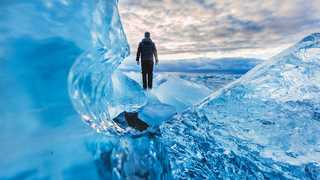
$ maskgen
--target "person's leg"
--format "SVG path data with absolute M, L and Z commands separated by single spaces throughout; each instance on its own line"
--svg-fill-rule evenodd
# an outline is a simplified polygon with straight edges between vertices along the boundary
M 147 89 L 147 73 L 142 73 L 142 74 L 143 88 L 146 89 Z
M 147 70 L 148 68 L 146 63 L 142 61 L 141 64 L 142 72 L 142 76 L 143 88 L 146 89 L 147 89 L 147 73 L 148 71 Z
M 148 74 L 148 88 L 151 89 L 152 89 L 153 79 L 153 62 L 151 62 L 149 63 Z
M 152 85 L 153 81 L 152 83 L 153 79 L 153 72 L 149 72 L 148 75 L 148 88 L 151 89 L 152 89 Z

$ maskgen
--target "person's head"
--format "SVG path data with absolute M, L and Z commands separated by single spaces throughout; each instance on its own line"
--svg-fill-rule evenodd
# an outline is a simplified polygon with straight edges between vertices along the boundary
M 144 36 L 146 37 L 144 38 L 150 38 L 150 32 L 145 32 Z

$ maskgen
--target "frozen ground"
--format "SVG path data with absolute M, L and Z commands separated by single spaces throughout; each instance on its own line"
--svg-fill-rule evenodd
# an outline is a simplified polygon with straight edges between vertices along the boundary
M 191 72 L 166 72 L 162 71 L 164 72 L 155 72 L 154 75 L 155 75 L 154 79 L 155 85 L 160 84 L 164 82 L 168 79 L 172 79 L 177 78 L 189 81 L 190 82 L 201 85 L 207 88 L 212 91 L 216 91 L 218 89 L 222 87 L 226 84 L 235 80 L 241 77 L 244 74 L 237 74 L 239 73 L 234 74 L 226 73 L 221 73 L 199 72 L 195 73 Z M 135 80 L 141 85 L 141 73 L 133 71 L 131 72 L 125 72 L 129 77 Z
M 118 13 L 117 0 L 71 1 L 5 1 L 0 4 L 1 19 L 0 24 L 0 108 L 1 121 L 0 140 L 0 179 L 190 179 L 197 178 L 220 179 L 319 179 L 320 170 L 319 165 L 320 91 L 319 50 L 320 34 L 316 33 L 306 37 L 291 48 L 259 65 L 244 76 L 239 77 L 254 66 L 254 61 L 235 58 L 223 61 L 189 60 L 160 64 L 155 80 L 155 86 L 152 91 L 144 92 L 139 84 L 137 66 L 126 68 L 118 67 L 129 54 L 129 48 Z M 112 119 L 124 111 L 138 111 L 143 119 L 153 127 L 144 132 L 138 132 L 128 126 L 121 126 Z
M 0 169 L 5 170 L 0 172 L 0 177 L 6 179 L 44 179 L 48 178 L 55 179 L 98 179 L 101 177 L 110 177 L 112 173 L 111 168 L 119 163 L 105 160 L 116 156 L 111 153 L 117 154 L 126 153 L 122 148 L 133 148 L 129 150 L 131 156 L 135 156 L 131 153 L 137 153 L 143 149 L 147 151 L 150 147 L 149 143 L 160 143 L 155 139 L 149 139 L 148 137 L 134 138 L 116 138 L 112 137 L 106 138 L 99 135 L 79 119 L 78 115 L 73 109 L 68 98 L 65 82 L 68 68 L 61 65 L 53 57 L 52 62 L 57 65 L 47 65 L 48 62 L 32 61 L 34 65 L 42 68 L 32 68 L 12 69 L 8 68 L 16 63 L 12 58 L 12 63 L 6 63 L 7 71 L 0 73 L 3 90 L 0 94 L 1 102 L 1 116 L 2 127 L 0 133 L 1 156 Z M 191 83 L 196 83 L 213 91 L 241 76 L 240 74 L 207 73 L 169 72 L 156 73 L 155 84 L 155 90 L 162 83 L 169 79 L 181 79 Z M 168 167 L 168 165 L 158 165 L 155 167 L 148 167 L 151 165 L 134 165 L 133 159 L 126 159 L 127 166 L 136 166 L 136 171 L 146 166 L 154 171 L 154 176 L 160 176 L 161 172 L 154 170 L 160 167 Z M 136 72 L 125 72 L 140 83 L 140 73 Z M 47 78 L 45 74 L 48 69 L 56 69 L 50 73 L 54 79 Z M 164 157 L 160 157 L 165 160 L 151 160 L 151 163 L 158 161 L 163 164 L 167 163 Z M 156 109 L 154 113 L 164 111 L 164 109 Z M 27 82 L 25 83 L 20 83 L 18 88 L 16 82 Z M 171 90 L 175 91 L 177 90 L 174 85 Z M 153 149 L 154 153 L 158 153 L 158 150 Z M 133 145 L 128 147 L 125 144 Z M 144 156 L 139 153 L 137 156 Z M 10 94 L 15 91 L 15 95 Z

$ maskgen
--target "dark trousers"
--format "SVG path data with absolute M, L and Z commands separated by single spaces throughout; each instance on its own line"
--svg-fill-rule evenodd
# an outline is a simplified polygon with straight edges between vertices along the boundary
M 147 89 L 147 87 L 150 89 L 152 89 L 153 71 L 153 65 L 154 65 L 153 61 L 142 61 L 141 64 L 142 72 L 143 88 L 146 89 Z

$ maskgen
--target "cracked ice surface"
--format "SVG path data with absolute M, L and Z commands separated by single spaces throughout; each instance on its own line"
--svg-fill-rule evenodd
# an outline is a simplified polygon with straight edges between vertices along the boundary
M 319 116 L 320 100 L 320 61 L 319 57 L 320 47 L 320 33 L 315 33 L 305 38 L 294 46 L 253 69 L 243 77 L 217 92 L 212 94 L 197 107 L 176 116 L 161 127 L 162 135 L 162 142 L 166 145 L 174 176 L 178 178 L 187 178 L 198 177 L 215 178 L 250 177 L 259 179 L 268 178 L 319 178 L 320 148 L 320 120 Z

